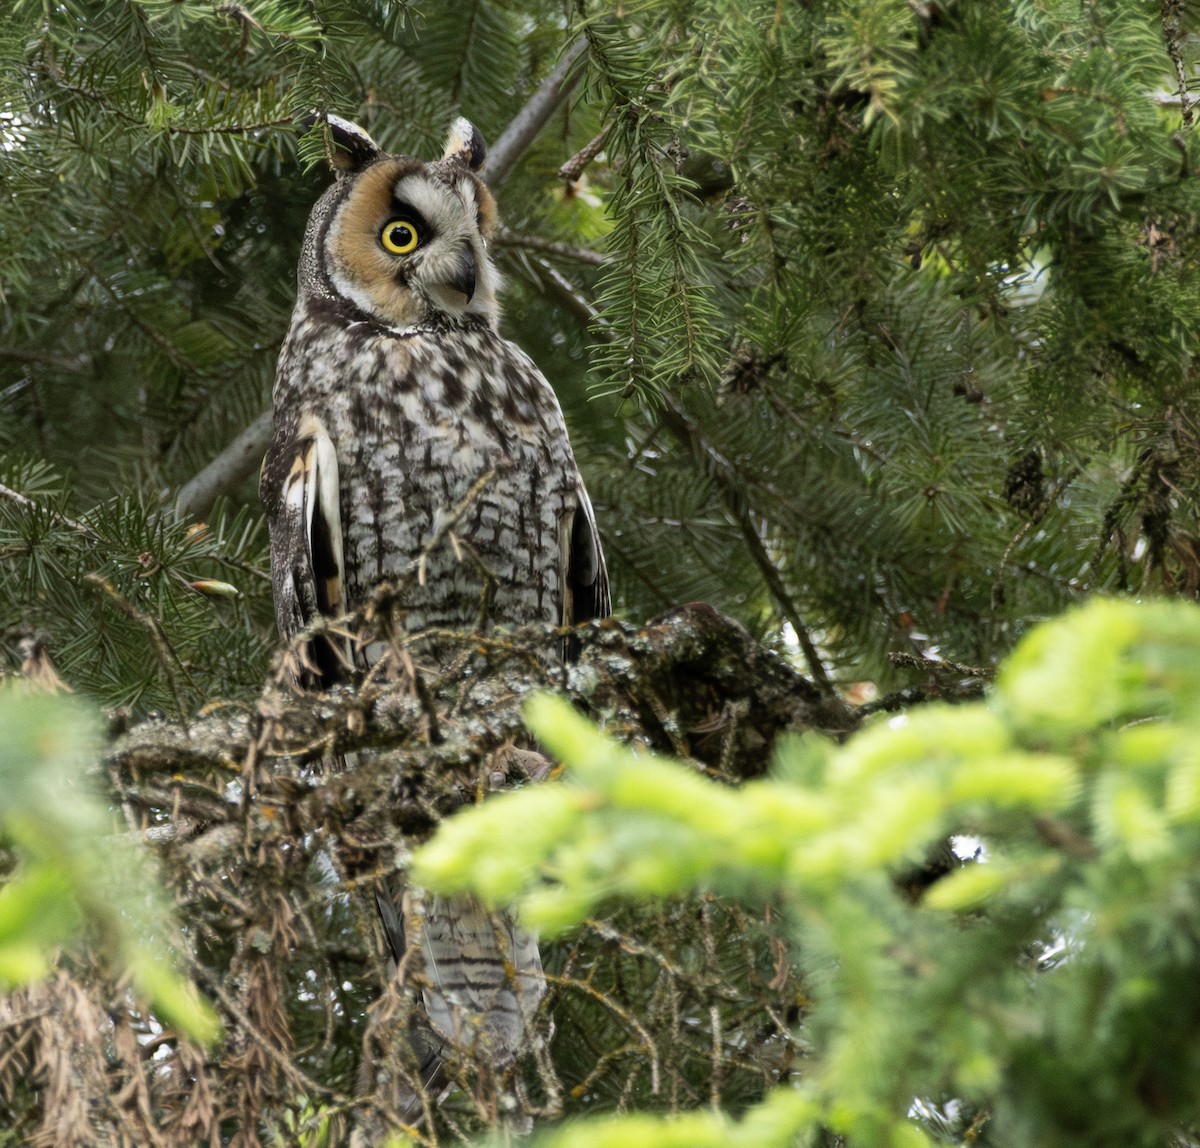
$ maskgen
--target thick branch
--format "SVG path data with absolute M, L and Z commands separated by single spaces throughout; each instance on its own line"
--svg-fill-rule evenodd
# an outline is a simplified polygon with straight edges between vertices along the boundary
M 579 65 L 588 50 L 587 37 L 580 37 L 567 48 L 555 70 L 545 79 L 491 147 L 484 173 L 489 184 L 495 188 L 506 179 L 520 157 L 528 148 L 554 113 L 571 92 L 581 76 L 583 69 Z
M 402 750 L 411 784 L 441 787 L 447 775 L 473 768 L 523 728 L 521 710 L 525 697 L 539 689 L 564 690 L 582 709 L 604 720 L 605 727 L 668 750 L 678 749 L 717 772 L 740 778 L 762 773 L 773 739 L 784 729 L 845 730 L 845 714 L 825 703 L 813 685 L 785 662 L 761 648 L 741 625 L 700 602 L 670 611 L 638 629 L 611 619 L 580 628 L 585 649 L 577 672 L 546 656 L 555 647 L 555 635 L 539 624 L 482 635 L 437 631 L 439 643 L 459 642 L 470 670 L 430 678 L 430 700 L 418 698 L 406 673 L 389 682 L 370 677 L 360 688 L 313 695 L 269 686 L 253 718 L 224 709 L 187 726 L 156 722 L 135 728 L 113 747 L 108 764 L 142 777 L 210 770 L 225 780 L 255 745 L 265 758 L 304 760 L 315 753 L 346 754 L 365 748 Z M 427 705 L 435 705 L 442 739 L 433 745 L 427 737 Z M 431 788 L 416 802 L 426 809 L 439 803 Z M 409 648 L 420 648 L 420 633 L 407 636 Z M 480 706 L 471 703 L 475 691 L 480 692 Z
M 272 430 L 272 413 L 268 411 L 260 415 L 223 451 L 181 488 L 177 497 L 176 506 L 181 518 L 198 519 L 206 515 L 219 497 L 230 494 L 238 488 L 260 463 L 270 442 Z

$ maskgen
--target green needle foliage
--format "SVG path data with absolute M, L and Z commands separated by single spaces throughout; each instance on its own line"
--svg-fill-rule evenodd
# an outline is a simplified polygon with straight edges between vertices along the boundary
M 614 900 L 642 901 L 704 889 L 784 911 L 794 945 L 792 957 L 816 1000 L 805 1029 L 814 1057 L 798 1090 L 781 1090 L 733 1127 L 724 1116 L 696 1116 L 667 1126 L 643 1117 L 579 1126 L 541 1141 L 556 1146 L 812 1143 L 825 1127 L 860 1147 L 922 1145 L 941 1138 L 953 1121 L 916 1117 L 952 1100 L 957 1123 L 948 1142 L 1100 1146 L 1163 1144 L 1170 1132 L 1200 1122 L 1200 608 L 1099 601 L 1035 630 L 1003 665 L 994 694 L 986 703 L 931 707 L 878 721 L 839 748 L 815 739 L 788 740 L 777 747 L 772 776 L 734 790 L 717 784 L 681 764 L 615 744 L 561 701 L 545 694 L 527 706 L 529 728 L 569 766 L 564 783 L 509 793 L 448 822 L 415 856 L 418 879 L 447 892 L 472 889 L 491 903 L 515 903 L 529 924 L 557 934 L 599 913 Z M 933 885 L 916 903 L 896 884 L 948 834 L 967 834 L 981 842 L 976 859 Z
M 305 221 L 328 176 L 319 139 L 298 125 L 313 110 L 355 118 L 388 149 L 428 156 L 460 113 L 495 142 L 577 39 L 587 40 L 580 79 L 496 189 L 504 225 L 492 249 L 507 282 L 503 329 L 538 362 L 559 395 L 600 523 L 619 616 L 635 625 L 686 602 L 709 602 L 812 677 L 830 712 L 877 689 L 890 714 L 914 698 L 972 696 L 1036 624 L 1096 595 L 1193 598 L 1200 594 L 1200 151 L 1195 126 L 1196 14 L 1178 0 L 423 0 L 7 0 L 0 15 L 0 653 L 5 670 L 62 681 L 94 703 L 186 723 L 252 720 L 261 736 L 287 738 L 265 680 L 276 643 L 253 458 L 204 512 L 179 513 L 178 493 L 267 409 Z M 1187 690 L 1192 615 L 1131 614 L 1112 604 L 1021 645 L 988 706 L 902 715 L 839 750 L 805 739 L 774 747 L 775 775 L 725 791 L 667 761 L 632 756 L 556 712 L 535 723 L 578 769 L 573 788 L 528 789 L 529 832 L 468 841 L 430 879 L 481 882 L 496 899 L 521 891 L 548 928 L 641 897 L 546 955 L 560 988 L 544 1112 L 716 1109 L 666 1127 L 642 1113 L 602 1135 L 657 1143 L 769 1143 L 789 1136 L 1117 1144 L 1175 1135 L 1194 1113 Z M 254 740 L 156 759 L 159 778 L 121 777 L 162 846 L 212 987 L 236 980 L 229 1046 L 210 1066 L 188 1042 L 144 1067 L 136 1043 L 59 1057 L 59 1081 L 83 1080 L 93 1115 L 111 1092 L 127 1139 L 336 1140 L 353 1120 L 355 1077 L 381 986 L 370 940 L 374 908 L 355 894 L 400 845 L 332 782 L 300 772 L 286 795 L 230 801 L 231 780 L 266 770 Z M 73 877 L 28 857 L 6 887 L 12 924 L 1 964 L 18 979 L 93 921 Z M 730 699 L 656 691 L 594 711 L 625 740 L 655 735 L 687 756 L 750 736 Z M 909 905 L 891 881 L 946 832 L 980 834 L 987 856 Z M 23 1131 L 52 1116 L 30 1091 L 0 1100 Z M 490 1121 L 460 1095 L 443 1132 L 463 1138 Z M 770 727 L 836 723 L 808 697 Z M 79 1022 L 38 1048 L 78 1047 Z M 358 843 L 331 863 L 324 834 Z M 701 886 L 723 900 L 660 899 Z M 323 786 L 331 796 L 319 814 L 299 810 Z M 770 1090 L 803 1070 L 803 1091 Z M 778 956 L 780 913 L 794 950 Z M 25 1071 L 10 1057 L 0 1091 Z M 110 992 L 96 1009 L 129 1012 Z
M 262 675 L 276 638 L 270 625 L 270 594 L 261 518 L 245 509 L 220 514 L 212 526 L 190 525 L 140 496 L 116 495 L 80 510 L 66 480 L 42 462 L 15 455 L 0 464 L 0 485 L 20 499 L 0 497 L 0 549 L 5 591 L 0 597 L 0 632 L 18 660 L 21 643 L 32 635 L 49 650 L 74 687 L 108 704 L 138 711 L 159 710 L 183 719 L 239 681 Z
M 988 670 L 1034 621 L 1098 591 L 1196 592 L 1200 585 L 1195 350 L 1200 302 L 1200 205 L 1192 93 L 1179 89 L 1196 63 L 1194 16 L 1177 3 L 908 0 L 646 0 L 618 5 L 533 0 L 411 5 L 373 0 L 260 0 L 239 4 L 12 0 L 0 36 L 0 450 L 10 475 L 30 460 L 52 467 L 75 519 L 103 501 L 129 538 L 266 407 L 306 213 L 327 177 L 315 136 L 297 153 L 296 119 L 316 108 L 358 119 L 388 148 L 427 155 L 460 112 L 495 140 L 570 42 L 587 38 L 584 78 L 498 190 L 505 225 L 494 250 L 508 281 L 505 331 L 531 352 L 558 390 L 598 508 L 620 609 L 635 621 L 684 601 L 706 599 L 784 649 L 799 643 L 829 681 L 924 687 L 927 655 Z M 68 617 L 79 608 L 79 583 L 69 570 L 41 579 L 42 627 L 61 662 L 110 703 L 169 704 Z M 164 624 L 172 644 L 190 649 L 197 633 L 226 654 L 225 695 L 253 693 L 271 628 L 261 582 L 225 574 L 247 602 L 236 627 Z M 228 508 L 258 517 L 250 465 Z M 263 568 L 263 537 L 231 557 Z M 0 549 L 2 566 L 25 560 L 21 547 Z M 257 650 L 232 633 L 252 624 Z

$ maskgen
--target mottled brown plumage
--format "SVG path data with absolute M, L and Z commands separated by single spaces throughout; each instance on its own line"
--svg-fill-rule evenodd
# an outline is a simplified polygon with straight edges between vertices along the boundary
M 498 333 L 497 275 L 486 250 L 497 216 L 492 196 L 476 172 L 484 156 L 483 140 L 467 121 L 456 122 L 442 158 L 434 163 L 382 153 L 362 129 L 330 116 L 337 179 L 313 208 L 299 266 L 297 305 L 279 360 L 274 396 L 274 437 L 262 470 L 261 493 L 269 521 L 276 612 L 281 635 L 291 638 L 318 615 L 337 616 L 358 605 L 382 580 L 399 578 L 422 558 L 424 578 L 412 581 L 401 607 L 409 632 L 432 627 L 471 629 L 479 625 L 483 564 L 496 579 L 485 624 L 572 623 L 608 615 L 608 583 L 598 534 L 554 391 L 528 356 Z M 423 993 L 432 1028 L 444 1042 L 486 1041 L 498 1056 L 512 1056 L 545 986 L 536 944 L 510 917 L 484 913 L 477 904 L 389 892 L 380 899 L 381 920 L 397 961 L 407 945 L 420 943 L 430 985 Z M 326 685 L 346 673 L 346 654 L 313 642 L 311 684 Z M 453 510 L 489 472 L 491 477 L 454 527 L 455 538 L 425 553 Z M 378 656 L 377 648 L 349 649 L 361 667 Z

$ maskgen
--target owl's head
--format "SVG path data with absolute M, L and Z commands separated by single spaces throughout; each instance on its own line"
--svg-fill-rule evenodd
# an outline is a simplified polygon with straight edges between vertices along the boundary
M 345 300 L 376 320 L 397 328 L 436 322 L 460 322 L 472 316 L 494 326 L 498 318 L 497 291 L 500 279 L 486 251 L 496 223 L 496 207 L 490 192 L 477 173 L 486 158 L 486 146 L 477 128 L 464 118 L 454 122 L 441 159 L 433 162 L 384 153 L 364 130 L 331 114 L 332 160 L 338 179 L 313 206 L 299 269 L 300 294 Z

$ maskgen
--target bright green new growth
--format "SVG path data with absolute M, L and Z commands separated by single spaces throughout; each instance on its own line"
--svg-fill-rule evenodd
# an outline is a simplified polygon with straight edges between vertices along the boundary
M 546 1140 L 553 1145 L 794 1144 L 823 1126 L 857 1145 L 926 1144 L 937 1122 L 921 1129 L 909 1114 L 915 1097 L 934 1104 L 955 1097 L 992 1143 L 1160 1144 L 1167 1131 L 1200 1118 L 1200 880 L 1200 608 L 1182 603 L 1099 601 L 1034 630 L 1005 664 L 989 702 L 957 707 L 938 705 L 875 723 L 839 749 L 805 738 L 781 742 L 771 778 L 733 789 L 708 781 L 686 765 L 614 744 L 561 700 L 541 695 L 528 705 L 528 725 L 544 745 L 569 765 L 565 781 L 504 795 L 447 822 L 416 858 L 416 879 L 441 891 L 473 888 L 492 902 L 516 903 L 528 923 L 553 933 L 570 928 L 617 898 L 663 897 L 698 888 L 782 908 L 815 1004 L 804 1034 L 815 1050 L 801 1090 L 776 1092 L 738 1124 L 707 1114 L 665 1125 L 643 1116 L 575 1126 Z M 951 833 L 977 837 L 985 851 L 912 902 L 896 883 Z
M 215 1014 L 175 967 L 168 910 L 145 855 L 124 833 L 115 832 L 111 814 L 93 791 L 86 770 L 96 757 L 98 733 L 95 715 L 82 705 L 59 696 L 25 694 L 9 688 L 0 692 L 0 835 L 18 864 L 0 889 L 0 991 L 40 979 L 50 972 L 57 952 L 89 940 L 112 959 L 116 973 L 128 975 L 137 994 L 148 1002 L 160 1019 L 201 1043 L 211 1044 L 220 1033 Z

